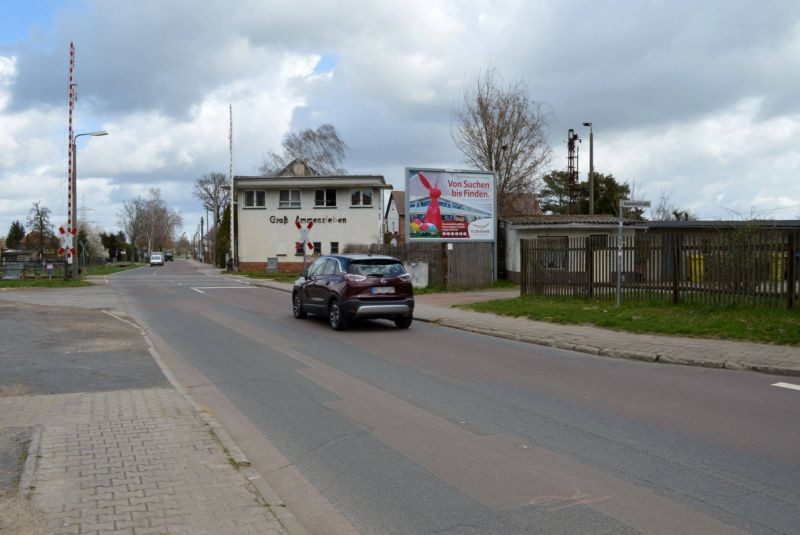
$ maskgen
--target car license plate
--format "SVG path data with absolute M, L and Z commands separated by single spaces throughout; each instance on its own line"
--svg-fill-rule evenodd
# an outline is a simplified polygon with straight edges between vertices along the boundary
M 371 290 L 372 295 L 385 294 L 394 294 L 395 292 L 395 288 L 393 287 L 375 287 L 371 288 Z

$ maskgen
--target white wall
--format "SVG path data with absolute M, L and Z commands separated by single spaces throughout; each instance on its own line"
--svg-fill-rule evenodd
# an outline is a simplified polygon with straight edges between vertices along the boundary
M 350 207 L 350 188 L 337 190 L 337 208 L 314 207 L 316 188 L 301 190 L 301 209 L 279 208 L 279 190 L 266 190 L 266 208 L 244 208 L 244 191 L 237 192 L 239 243 L 239 262 L 266 262 L 269 257 L 278 257 L 279 262 L 297 262 L 300 257 L 295 256 L 295 242 L 300 240 L 300 233 L 295 225 L 295 218 L 319 218 L 325 220 L 315 222 L 308 236 L 310 242 L 322 242 L 322 254 L 330 254 L 330 242 L 338 242 L 340 252 L 347 243 L 378 243 L 382 241 L 380 234 L 383 208 L 379 189 L 373 189 L 372 207 Z M 343 218 L 347 222 L 339 222 Z

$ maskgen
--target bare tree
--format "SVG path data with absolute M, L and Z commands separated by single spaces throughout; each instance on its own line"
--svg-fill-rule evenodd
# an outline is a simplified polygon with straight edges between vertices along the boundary
M 171 247 L 174 241 L 174 237 L 178 229 L 182 224 L 182 217 L 178 212 L 170 211 L 165 202 L 161 197 L 160 189 L 152 187 L 149 191 L 149 198 L 146 200 L 145 207 L 143 231 L 143 236 L 148 253 L 156 250 L 160 250 L 164 248 Z
M 222 218 L 224 210 L 230 199 L 230 190 L 222 187 L 227 185 L 227 177 L 223 173 L 213 172 L 196 179 L 193 191 L 193 196 L 202 202 L 203 207 L 214 214 L 214 225 L 218 226 Z
M 117 216 L 118 223 L 128 237 L 130 245 L 134 248 L 133 257 L 134 261 L 138 260 L 136 249 L 141 246 L 141 239 L 144 234 L 145 218 L 147 210 L 147 202 L 142 196 L 138 196 L 133 199 L 124 202 L 122 210 Z
M 306 129 L 299 132 L 287 135 L 282 142 L 283 151 L 280 155 L 271 150 L 265 157 L 259 171 L 263 176 L 274 176 L 293 160 L 298 159 L 303 160 L 320 175 L 341 175 L 346 174 L 346 170 L 341 167 L 349 148 L 332 124 L 321 124 L 317 129 Z
M 54 235 L 50 221 L 51 209 L 40 205 L 40 202 L 34 202 L 29 212 L 27 219 L 27 225 L 30 230 L 26 240 L 27 244 L 35 246 L 38 249 L 40 256 L 43 254 L 45 246 L 54 239 Z
M 660 194 L 658 203 L 652 211 L 652 216 L 654 221 L 689 221 L 697 219 L 696 215 L 687 209 L 688 210 L 681 210 L 674 205 L 671 200 L 669 194 L 666 189 L 662 189 Z
M 542 104 L 529 98 L 527 85 L 520 79 L 503 88 L 501 77 L 495 67 L 490 66 L 465 87 L 461 106 L 454 110 L 456 124 L 452 136 L 456 145 L 466 158 L 467 163 L 480 169 L 496 171 L 498 176 L 497 192 L 500 214 L 515 195 L 533 193 L 538 189 L 539 181 L 551 157 L 551 150 L 544 134 L 548 123 Z

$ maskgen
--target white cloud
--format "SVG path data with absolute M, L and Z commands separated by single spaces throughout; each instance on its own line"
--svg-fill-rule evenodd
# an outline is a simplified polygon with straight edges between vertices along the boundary
M 112 230 L 121 201 L 158 185 L 169 205 L 183 212 L 191 229 L 202 212 L 190 193 L 193 180 L 204 173 L 228 170 L 228 103 L 233 104 L 236 174 L 253 174 L 267 151 L 278 148 L 287 131 L 332 122 L 352 148 L 346 167 L 355 172 L 381 173 L 400 188 L 405 165 L 463 166 L 450 137 L 452 113 L 466 82 L 492 61 L 509 81 L 524 77 L 534 98 L 553 109 L 552 139 L 555 167 L 565 167 L 564 133 L 590 119 L 595 125 L 595 169 L 638 183 L 653 200 L 667 187 L 674 203 L 709 217 L 755 208 L 766 210 L 800 203 L 798 188 L 800 108 L 796 95 L 800 75 L 800 4 L 713 1 L 699 5 L 682 2 L 622 4 L 606 0 L 570 4 L 556 1 L 414 0 L 401 4 L 357 1 L 292 3 L 256 0 L 194 2 L 146 0 L 110 2 L 90 0 L 58 12 L 50 35 L 6 48 L 0 54 L 0 235 L 15 218 L 24 218 L 32 202 L 39 199 L 58 213 L 66 202 L 66 72 L 68 43 L 75 40 L 78 99 L 75 131 L 109 130 L 108 137 L 78 140 L 79 201 L 94 209 L 92 217 Z M 336 57 L 335 68 L 322 74 L 313 72 L 321 57 Z M 586 171 L 588 146 L 582 143 L 581 168 Z

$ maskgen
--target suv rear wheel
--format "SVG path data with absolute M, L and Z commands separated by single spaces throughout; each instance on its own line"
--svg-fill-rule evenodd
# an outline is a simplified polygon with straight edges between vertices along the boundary
M 331 328 L 337 331 L 345 330 L 347 326 L 347 320 L 339 302 L 335 299 L 330 302 L 329 309 L 329 321 Z

